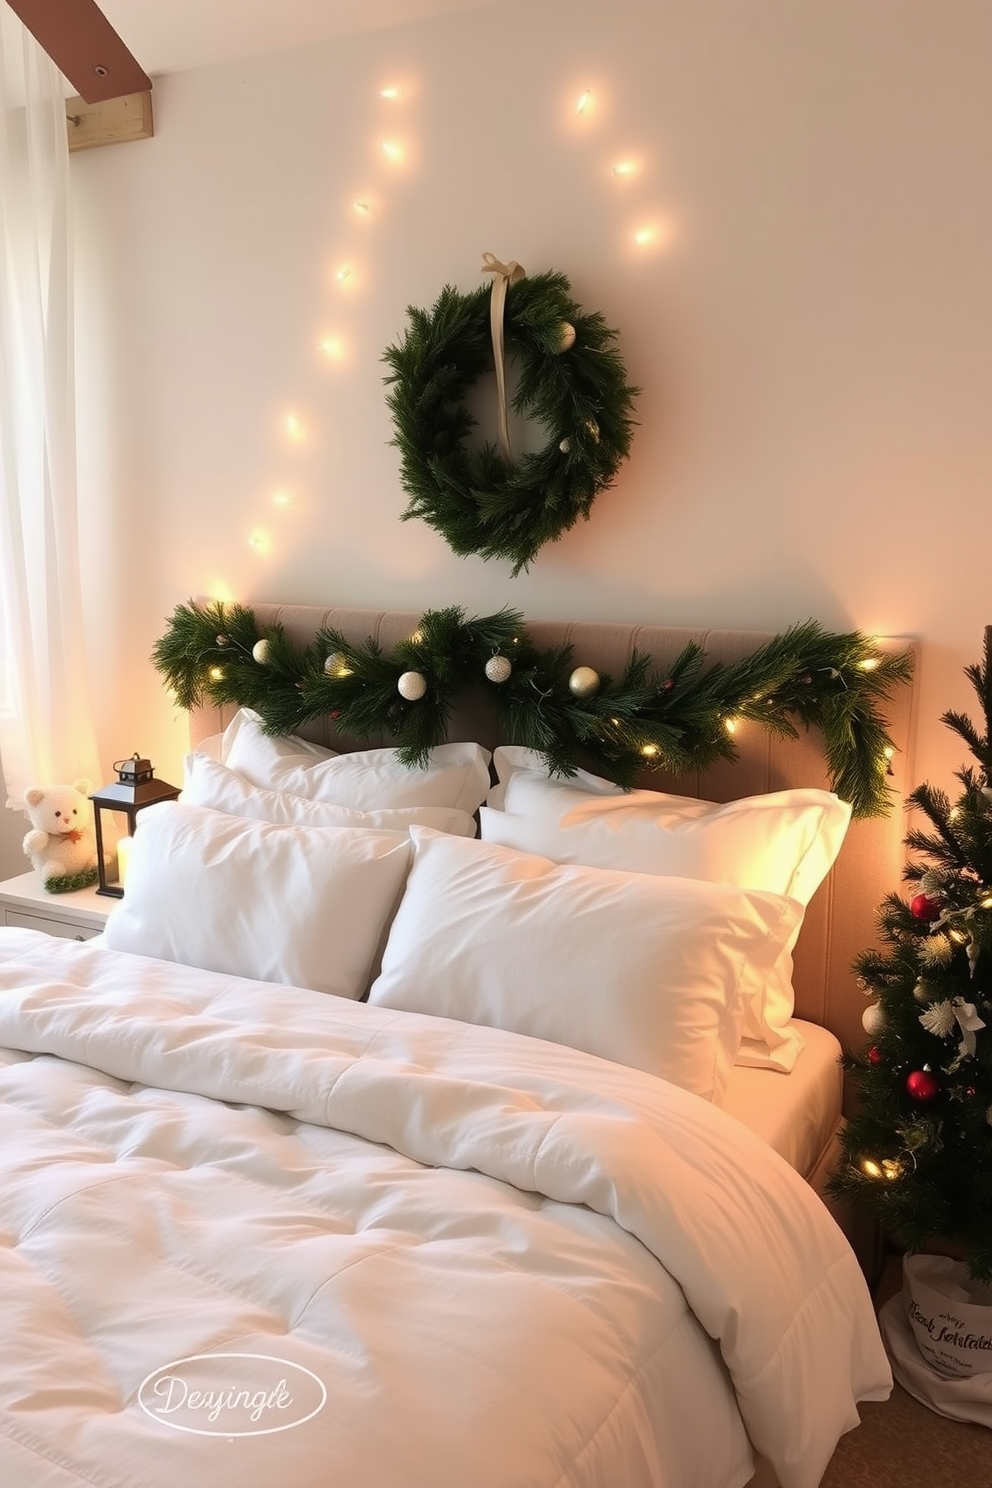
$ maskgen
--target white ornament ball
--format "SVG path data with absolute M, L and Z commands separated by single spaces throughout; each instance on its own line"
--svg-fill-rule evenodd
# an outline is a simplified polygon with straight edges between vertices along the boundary
M 408 701 L 416 701 L 422 698 L 427 690 L 427 681 L 422 673 L 415 671 L 409 671 L 402 674 L 398 679 L 397 688 L 401 696 Z
M 871 1038 L 877 1037 L 887 1025 L 887 1017 L 883 1007 L 879 1002 L 866 1008 L 862 1016 L 862 1025 L 865 1032 Z
M 571 451 L 571 442 L 569 438 L 565 436 L 559 443 L 559 451 L 566 454 Z
M 556 351 L 560 354 L 568 351 L 574 346 L 576 339 L 576 331 L 574 327 L 571 323 L 562 321 L 560 328 L 559 341 Z
M 600 678 L 598 673 L 590 667 L 583 666 L 575 669 L 569 677 L 569 689 L 578 700 L 593 697 L 600 687 Z
M 253 659 L 260 664 L 265 664 L 269 661 L 270 648 L 270 644 L 268 640 L 264 638 L 255 643 L 252 650 Z
M 512 673 L 512 664 L 507 657 L 498 654 L 493 656 L 485 663 L 485 674 L 488 680 L 497 684 L 505 683 L 510 677 Z

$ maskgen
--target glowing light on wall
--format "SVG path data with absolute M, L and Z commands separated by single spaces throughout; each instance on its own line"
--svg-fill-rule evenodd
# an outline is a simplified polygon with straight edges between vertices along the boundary
M 318 349 L 330 360 L 342 360 L 345 355 L 345 349 L 342 341 L 338 336 L 329 335 L 321 339 Z
M 636 162 L 630 160 L 626 160 L 614 164 L 611 168 L 611 173 L 615 178 L 624 179 L 628 179 L 634 176 L 638 173 L 639 167 Z
M 403 97 L 403 90 L 397 86 L 389 86 L 380 90 L 380 97 L 386 100 L 394 101 Z
M 269 551 L 270 545 L 270 541 L 268 535 L 263 531 L 257 529 L 248 537 L 248 544 L 255 552 L 260 554 Z
M 356 199 L 353 203 L 353 209 L 358 216 L 365 219 L 370 218 L 373 214 L 373 207 L 369 202 L 363 199 Z
M 354 271 L 351 266 L 346 265 L 339 268 L 335 274 L 335 278 L 338 283 L 344 284 L 353 277 Z
M 403 146 L 396 141 L 390 140 L 381 142 L 381 149 L 384 155 L 390 160 L 395 163 L 399 163 L 403 161 L 405 154 Z
M 302 421 L 297 413 L 291 413 L 286 416 L 284 427 L 286 434 L 291 440 L 298 441 L 304 438 L 305 433 Z
M 674 222 L 669 219 L 657 219 L 652 222 L 643 222 L 631 232 L 631 240 L 636 248 L 644 250 L 668 248 L 675 241 L 676 229 Z
M 592 91 L 587 89 L 582 92 L 577 101 L 576 106 L 576 113 L 580 115 L 586 114 L 590 110 L 592 99 Z
M 294 499 L 291 493 L 285 490 L 281 489 L 274 492 L 272 496 L 272 504 L 276 507 L 282 509 L 286 509 L 294 504 Z

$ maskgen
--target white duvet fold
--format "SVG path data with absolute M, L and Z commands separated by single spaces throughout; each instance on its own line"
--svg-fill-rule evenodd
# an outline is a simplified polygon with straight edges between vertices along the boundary
M 816 1488 L 840 1434 L 857 1424 L 857 1400 L 886 1398 L 892 1382 L 866 1286 L 850 1248 L 818 1199 L 782 1159 L 726 1114 L 672 1085 L 569 1049 L 485 1028 L 359 1005 L 297 989 L 249 982 L 23 932 L 0 933 L 0 1046 L 29 1055 L 52 1055 L 133 1085 L 252 1106 L 381 1145 L 425 1167 L 480 1173 L 521 1191 L 605 1215 L 644 1246 L 678 1282 L 694 1315 L 720 1347 L 751 1442 L 774 1464 L 783 1488 Z

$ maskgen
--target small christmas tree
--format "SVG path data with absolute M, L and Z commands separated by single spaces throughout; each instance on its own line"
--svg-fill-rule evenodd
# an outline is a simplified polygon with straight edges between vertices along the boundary
M 860 1094 L 859 1108 L 842 1136 L 843 1163 L 828 1184 L 832 1195 L 851 1199 L 877 1218 L 888 1235 L 912 1254 L 932 1242 L 948 1243 L 963 1256 L 975 1281 L 992 1282 L 992 641 L 987 631 L 982 663 L 965 669 L 984 713 L 984 733 L 962 714 L 946 712 L 941 720 L 966 742 L 977 764 L 956 772 L 963 791 L 953 805 L 945 793 L 924 783 L 908 799 L 928 819 L 930 830 L 911 830 L 905 839 L 912 856 L 903 876 L 912 887 L 907 899 L 890 893 L 878 911 L 882 947 L 861 953 L 854 966 L 866 995 L 875 998 L 862 1019 L 870 1044 L 863 1053 L 843 1056 Z

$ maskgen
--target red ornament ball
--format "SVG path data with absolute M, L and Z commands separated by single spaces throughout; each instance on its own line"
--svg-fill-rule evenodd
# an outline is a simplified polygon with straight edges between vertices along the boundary
M 870 1064 L 877 1066 L 881 1064 L 883 1060 L 883 1056 L 880 1050 L 876 1046 L 872 1046 L 867 1053 L 867 1058 Z
M 940 1092 L 940 1083 L 933 1074 L 927 1071 L 920 1070 L 911 1072 L 906 1078 L 906 1089 L 911 1099 L 922 1104 L 927 1104 L 936 1099 Z
M 913 898 L 910 905 L 911 914 L 917 919 L 923 921 L 931 921 L 939 917 L 941 911 L 940 902 L 922 893 Z

